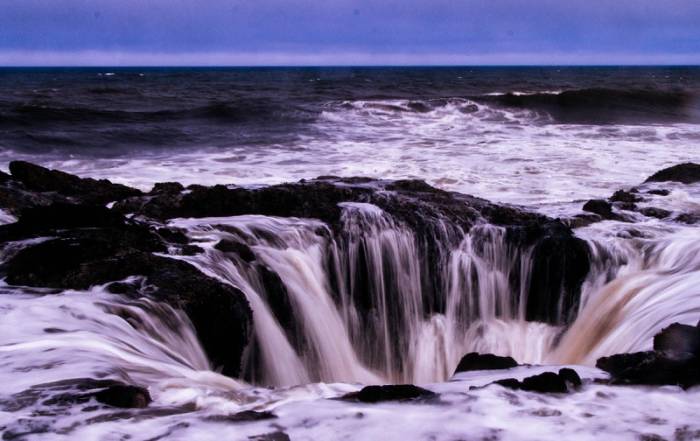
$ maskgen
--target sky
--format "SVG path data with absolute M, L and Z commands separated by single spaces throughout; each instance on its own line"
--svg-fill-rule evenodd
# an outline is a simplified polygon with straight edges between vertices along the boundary
M 0 65 L 372 65 L 435 64 L 700 64 L 700 0 L 0 0 Z

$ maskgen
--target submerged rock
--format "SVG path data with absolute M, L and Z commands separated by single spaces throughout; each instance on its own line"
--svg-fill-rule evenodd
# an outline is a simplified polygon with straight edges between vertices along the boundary
M 654 351 L 620 354 L 604 357 L 597 360 L 596 366 L 610 373 L 614 384 L 676 385 L 686 388 L 700 384 L 700 328 L 676 323 L 664 329 L 654 337 Z
M 438 395 L 431 391 L 409 384 L 400 384 L 398 385 L 367 386 L 357 392 L 346 394 L 342 398 L 346 400 L 353 400 L 368 403 L 374 403 L 388 401 L 402 401 L 434 397 Z
M 518 366 L 518 363 L 511 357 L 504 357 L 491 354 L 482 354 L 473 352 L 463 356 L 460 361 L 454 373 L 482 370 L 496 370 L 513 368 Z
M 128 385 L 113 385 L 94 394 L 97 401 L 110 406 L 124 408 L 143 408 L 148 406 L 152 400 L 148 391 L 144 388 Z
M 558 373 L 550 372 L 546 372 L 525 378 L 521 381 L 512 378 L 495 381 L 495 383 L 507 388 L 542 393 L 566 393 L 581 386 L 582 382 L 578 374 L 575 370 L 568 368 L 561 368 Z
M 692 163 L 683 163 L 658 171 L 651 176 L 644 182 L 662 182 L 671 181 L 680 182 L 686 184 L 691 184 L 696 182 L 700 182 L 700 164 Z

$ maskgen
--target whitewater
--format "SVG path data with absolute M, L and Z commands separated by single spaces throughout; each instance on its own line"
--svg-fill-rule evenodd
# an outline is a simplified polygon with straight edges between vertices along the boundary
M 550 322 L 528 320 L 527 289 L 532 278 L 532 248 L 509 245 L 505 227 L 479 222 L 467 231 L 447 222 L 436 230 L 432 251 L 441 256 L 426 269 L 426 244 L 405 222 L 373 203 L 342 201 L 339 227 L 314 218 L 247 215 L 169 219 L 159 226 L 181 229 L 203 251 L 192 255 L 159 254 L 190 263 L 205 274 L 242 291 L 253 312 L 253 331 L 239 378 L 227 377 L 209 360 L 191 321 L 181 310 L 145 297 L 136 299 L 109 292 L 105 284 L 77 291 L 0 284 L 0 429 L 3 439 L 60 440 L 155 440 L 159 439 L 306 440 L 332 439 L 441 440 L 700 440 L 700 389 L 694 388 L 606 385 L 608 374 L 594 367 L 597 358 L 618 353 L 651 350 L 654 334 L 675 322 L 695 326 L 700 318 L 700 236 L 697 224 L 678 221 L 680 214 L 700 214 L 700 184 L 643 182 L 658 169 L 684 162 L 700 162 L 698 125 L 692 118 L 628 119 L 613 122 L 558 120 L 556 112 L 532 105 L 510 107 L 493 100 L 509 95 L 519 98 L 559 96 L 567 87 L 506 88 L 500 84 L 444 98 L 394 96 L 384 87 L 383 94 L 314 102 L 314 114 L 291 137 L 239 138 L 227 145 L 218 144 L 231 120 L 201 120 L 191 145 L 170 150 L 132 148 L 119 154 L 84 155 L 71 147 L 33 150 L 15 142 L 16 129 L 0 125 L 0 163 L 23 159 L 85 177 L 104 178 L 148 191 L 155 182 L 238 186 L 248 189 L 324 176 L 364 176 L 385 180 L 420 179 L 437 188 L 468 194 L 561 219 L 576 219 L 587 199 L 608 197 L 621 188 L 645 195 L 639 208 L 660 207 L 670 212 L 664 219 L 626 211 L 624 219 L 570 225 L 589 250 L 591 266 L 581 285 L 580 300 L 572 306 L 561 304 Z M 55 399 L 77 387 L 64 381 L 79 378 L 112 379 L 146 387 L 154 401 L 145 409 L 119 409 Z M 489 383 L 507 377 L 522 378 L 569 365 L 585 380 L 582 389 L 572 394 L 543 394 L 511 390 Z M 440 395 L 434 400 L 369 404 L 337 399 L 368 384 L 414 383 Z M 453 372 L 462 355 L 473 351 L 514 357 L 522 366 L 505 371 Z M 75 122 L 75 129 L 100 140 L 111 121 Z M 279 312 L 280 301 L 264 282 L 272 272 L 287 294 L 287 317 Z M 4 263 L 23 248 L 50 238 L 4 243 L 0 257 Z M 216 245 L 226 240 L 247 245 L 251 257 L 219 249 Z M 126 75 L 118 71 L 103 80 L 118 88 Z M 144 124 L 167 129 L 171 115 Z M 0 221 L 7 226 L 18 218 L 2 210 Z M 62 93 L 59 87 L 37 91 L 51 98 Z M 69 117 L 37 114 L 51 124 Z M 252 132 L 269 125 L 256 120 Z

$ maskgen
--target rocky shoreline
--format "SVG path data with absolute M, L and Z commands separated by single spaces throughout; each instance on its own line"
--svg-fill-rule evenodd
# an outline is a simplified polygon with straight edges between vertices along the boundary
M 576 311 L 582 284 L 590 266 L 590 251 L 585 242 L 574 235 L 572 228 L 603 220 L 632 221 L 635 214 L 667 219 L 671 213 L 662 207 L 648 207 L 643 203 L 652 194 L 663 198 L 665 190 L 620 190 L 607 200 L 588 201 L 582 209 L 588 213 L 569 219 L 554 219 L 513 206 L 496 204 L 471 196 L 443 191 L 416 180 L 385 181 L 362 178 L 322 177 L 312 180 L 253 189 L 218 185 L 210 187 L 195 185 L 186 188 L 177 183 L 159 183 L 148 193 L 108 181 L 82 178 L 22 161 L 10 162 L 10 174 L 0 173 L 0 208 L 18 220 L 0 227 L 0 241 L 3 245 L 2 276 L 9 285 L 56 289 L 84 289 L 106 283 L 108 291 L 135 298 L 144 296 L 168 304 L 187 313 L 213 367 L 229 377 L 241 375 L 241 361 L 252 337 L 253 315 L 245 295 L 236 287 L 207 275 L 178 257 L 198 254 L 203 251 L 183 230 L 167 225 L 170 219 L 254 215 L 318 219 L 329 225 L 331 235 L 342 237 L 340 202 L 373 203 L 410 228 L 420 240 L 429 276 L 424 281 L 428 311 L 439 311 L 445 307 L 429 296 L 439 276 L 431 270 L 440 259 L 444 259 L 437 241 L 457 244 L 462 235 L 477 225 L 490 224 L 505 228 L 509 247 L 532 250 L 531 276 L 525 308 L 527 320 L 566 326 L 576 316 L 562 316 L 561 311 Z M 700 338 L 697 328 L 677 324 L 661 332 L 654 341 L 654 352 L 615 355 L 598 360 L 598 367 L 611 373 L 613 384 L 676 384 L 686 388 L 700 383 Z M 511 388 L 547 392 L 562 391 L 561 384 L 576 384 L 569 372 L 560 372 L 541 381 L 498 383 Z M 652 182 L 676 181 L 688 184 L 700 181 L 700 165 L 683 164 L 660 171 L 648 179 Z M 256 259 L 244 242 L 220 242 L 217 247 L 248 261 Z M 698 222 L 698 213 L 677 213 L 675 220 L 689 225 Z M 284 288 L 271 271 L 266 281 L 284 296 Z M 389 393 L 385 390 L 371 390 L 364 395 L 371 401 Z M 128 394 L 144 395 L 126 386 L 111 385 Z M 138 407 L 151 400 L 144 397 L 132 400 Z

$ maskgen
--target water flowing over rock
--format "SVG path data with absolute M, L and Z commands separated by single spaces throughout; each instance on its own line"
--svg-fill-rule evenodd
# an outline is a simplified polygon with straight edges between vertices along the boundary
M 564 222 L 511 206 L 494 204 L 471 196 L 439 190 L 416 180 L 397 181 L 328 177 L 260 188 L 181 186 L 176 183 L 159 184 L 145 195 L 31 166 L 14 165 L 46 178 L 37 192 L 14 176 L 5 176 L 0 185 L 6 196 L 3 208 L 18 215 L 18 221 L 0 227 L 0 237 L 6 245 L 2 270 L 9 284 L 45 288 L 86 290 L 98 285 L 129 299 L 150 298 L 186 312 L 212 364 L 226 374 L 264 385 L 289 386 L 310 382 L 421 383 L 447 379 L 474 352 L 508 355 L 505 363 L 468 363 L 471 369 L 527 363 L 593 363 L 598 356 L 611 354 L 620 341 L 612 331 L 640 334 L 624 343 L 635 348 L 661 323 L 670 324 L 673 314 L 656 323 L 645 322 L 640 315 L 622 313 L 623 308 L 642 307 L 650 302 L 680 302 L 673 294 L 688 287 L 697 263 L 693 253 L 697 240 L 676 241 L 675 237 L 635 248 L 629 240 L 617 238 L 610 243 L 578 238 Z M 643 215 L 644 204 L 654 188 L 616 192 L 605 205 Z M 89 191 L 74 194 L 64 181 L 77 186 L 94 186 L 117 202 L 109 209 Z

